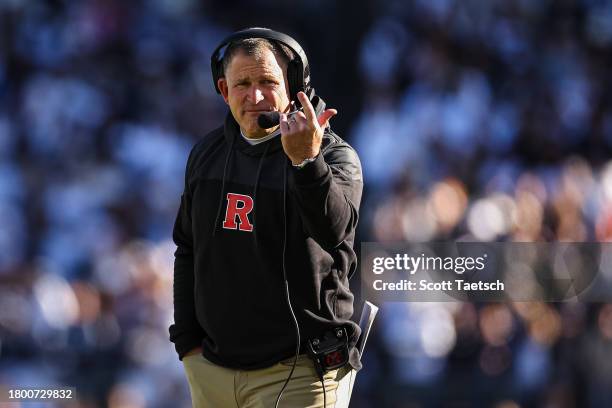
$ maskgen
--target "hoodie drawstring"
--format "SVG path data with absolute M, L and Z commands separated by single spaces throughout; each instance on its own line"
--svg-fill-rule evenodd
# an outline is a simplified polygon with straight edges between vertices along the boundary
M 216 232 L 221 210 L 223 205 L 224 194 L 228 165 L 230 161 L 231 157 L 233 153 L 233 148 L 235 139 L 233 139 L 229 147 L 224 166 L 222 182 L 217 212 L 213 228 L 212 235 L 214 237 Z
M 253 229 L 254 237 L 254 242 L 256 249 L 258 245 L 256 221 L 257 202 L 256 198 L 261 174 L 262 167 L 269 148 L 271 144 L 266 142 L 266 146 L 260 159 L 258 166 L 254 188 L 253 193 L 253 200 L 254 204 L 253 215 L 253 219 L 254 231 Z

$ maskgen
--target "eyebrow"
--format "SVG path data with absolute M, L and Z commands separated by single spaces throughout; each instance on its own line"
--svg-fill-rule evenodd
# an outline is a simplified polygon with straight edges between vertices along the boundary
M 266 75 L 264 74 L 256 79 L 255 81 L 261 81 L 263 80 L 268 81 L 272 81 L 280 83 L 280 80 L 276 77 L 272 75 Z M 253 80 L 249 77 L 241 77 L 243 78 L 238 78 L 236 81 L 237 84 L 252 82 Z

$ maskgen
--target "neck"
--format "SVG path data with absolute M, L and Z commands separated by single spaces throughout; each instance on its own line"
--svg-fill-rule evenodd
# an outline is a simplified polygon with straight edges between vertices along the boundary
M 254 137 L 256 138 L 250 137 L 245 134 L 243 129 L 240 129 L 241 136 L 251 145 L 254 145 L 265 142 L 280 134 L 280 128 L 276 126 L 276 130 L 264 136 Z
M 279 125 L 278 125 L 271 128 L 263 130 L 266 133 L 260 134 L 249 134 L 246 130 L 241 127 L 240 126 L 240 131 L 242 135 L 246 138 L 255 140 L 267 137 L 274 133 L 281 128 L 280 127 Z

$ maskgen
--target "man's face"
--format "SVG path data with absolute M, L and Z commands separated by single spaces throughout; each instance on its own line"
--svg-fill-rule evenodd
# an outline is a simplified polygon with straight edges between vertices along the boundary
M 288 112 L 290 107 L 290 102 L 285 77 L 286 67 L 280 60 L 276 58 L 272 51 L 265 49 L 258 58 L 239 52 L 234 55 L 225 73 L 225 78 L 218 79 L 218 86 L 225 101 L 229 106 L 233 116 L 239 124 L 242 131 L 247 137 L 258 138 L 265 136 L 275 131 L 277 127 L 266 129 L 260 128 L 257 123 L 258 116 L 263 112 L 271 111 Z

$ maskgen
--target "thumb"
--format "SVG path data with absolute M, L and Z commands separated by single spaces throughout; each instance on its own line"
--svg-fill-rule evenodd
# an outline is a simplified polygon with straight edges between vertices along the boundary
M 325 127 L 328 125 L 328 121 L 334 116 L 338 113 L 337 110 L 333 109 L 328 109 L 321 113 L 321 114 L 318 118 L 318 122 L 321 127 Z

